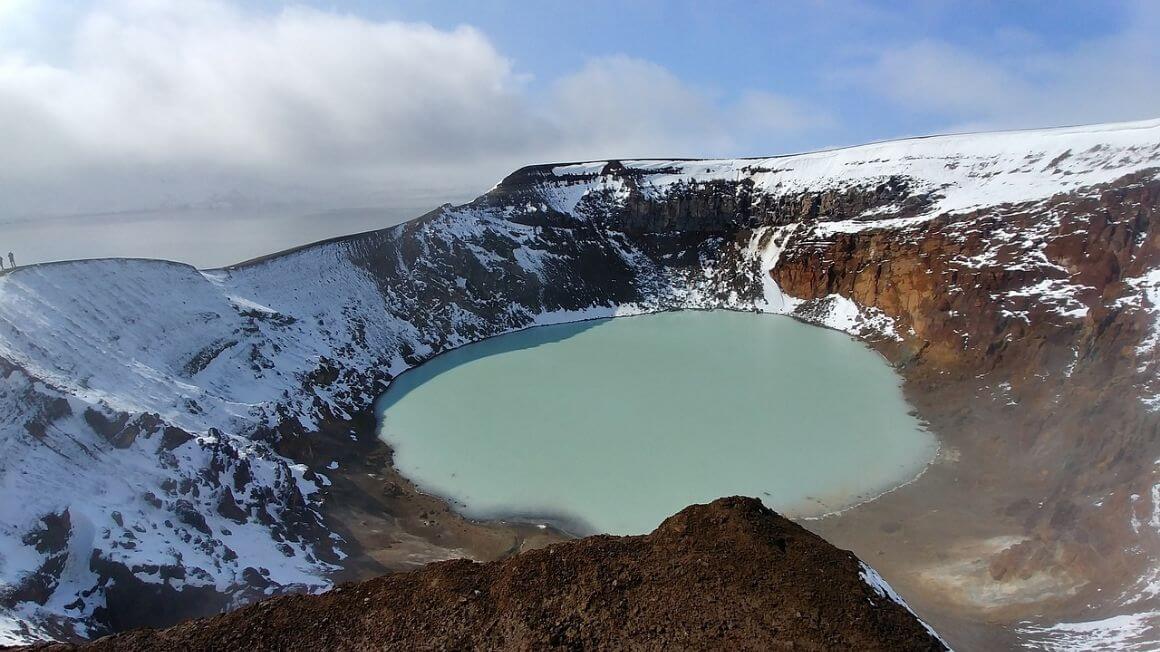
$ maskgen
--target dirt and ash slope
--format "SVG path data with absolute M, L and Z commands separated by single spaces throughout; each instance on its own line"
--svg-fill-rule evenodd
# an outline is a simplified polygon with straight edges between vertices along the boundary
M 322 595 L 277 597 L 221 616 L 184 623 L 166 630 L 142 630 L 100 639 L 84 649 L 118 651 L 170 649 L 194 650 L 369 649 L 661 649 L 942 650 L 946 647 L 903 605 L 896 601 L 890 588 L 852 554 L 836 548 L 749 498 L 729 498 L 687 508 L 664 522 L 652 534 L 635 537 L 596 536 L 554 545 L 483 565 L 466 560 L 439 562 L 419 570 L 341 586 Z M 74 648 L 49 645 L 44 652 Z

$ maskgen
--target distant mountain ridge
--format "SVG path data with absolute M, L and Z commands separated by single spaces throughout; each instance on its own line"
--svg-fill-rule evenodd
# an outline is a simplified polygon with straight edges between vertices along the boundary
M 1065 510 L 1115 478 L 1122 495 L 1139 495 L 1108 516 L 1145 551 L 1157 550 L 1156 443 L 1146 439 L 1160 395 L 1156 372 L 1160 325 L 1160 221 L 1154 218 L 1160 171 L 1160 120 L 1114 125 L 917 139 L 768 159 L 688 161 L 612 161 L 522 168 L 471 204 L 441 208 L 398 226 L 307 246 L 228 268 L 201 271 L 171 262 L 111 259 L 28 266 L 0 277 L 0 406 L 0 643 L 96 634 L 153 623 L 132 618 L 150 604 L 172 604 L 171 619 L 229 607 L 276 592 L 325 589 L 353 550 L 336 528 L 328 493 L 331 471 L 299 453 L 314 434 L 362 419 L 393 376 L 443 350 L 518 328 L 587 318 L 685 308 L 753 310 L 786 314 L 863 337 L 899 363 L 963 374 L 1015 369 L 1051 374 L 1064 387 L 1117 387 L 1112 404 L 1133 418 L 1109 429 L 1097 476 L 1060 477 L 1052 510 Z M 1005 563 L 1035 573 L 1029 560 L 1011 558 Z M 1080 441 L 1063 427 L 1060 441 Z

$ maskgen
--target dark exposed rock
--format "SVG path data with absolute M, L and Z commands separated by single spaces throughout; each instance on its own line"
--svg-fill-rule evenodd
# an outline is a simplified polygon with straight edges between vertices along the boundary
M 247 521 L 247 514 L 238 506 L 233 493 L 229 487 L 225 487 L 220 498 L 218 503 L 217 512 L 223 516 L 237 523 L 242 524 Z
M 206 368 L 219 355 L 228 349 L 238 344 L 237 340 L 233 340 L 221 339 L 197 352 L 184 366 L 185 373 L 189 376 L 195 375 Z
M 203 534 L 213 534 L 206 522 L 205 518 L 190 501 L 184 499 L 180 499 L 175 502 L 174 512 L 179 520 L 181 522 L 192 527 Z
M 42 554 L 53 554 L 65 551 L 71 529 L 71 518 L 68 509 L 59 514 L 51 514 L 44 516 L 41 520 L 43 527 L 27 534 L 23 539 L 23 544 L 32 546 Z
M 162 432 L 161 446 L 163 449 L 172 451 L 194 438 L 191 434 L 181 429 L 174 426 L 165 426 Z
M 780 649 L 939 650 L 946 648 L 908 610 L 866 583 L 863 565 L 849 552 L 841 551 L 749 498 L 729 498 L 689 508 L 670 518 L 650 535 L 635 537 L 599 536 L 560 544 L 483 565 L 460 559 L 339 588 L 324 595 L 279 597 L 225 615 L 181 624 L 166 631 L 142 630 L 102 639 L 87 647 L 96 650 L 338 649 Z
M 22 542 L 45 556 L 45 560 L 17 586 L 8 591 L 0 591 L 0 606 L 15 604 L 21 602 L 33 602 L 43 605 L 48 601 L 57 585 L 68 559 L 68 544 L 72 531 L 71 515 L 67 509 L 58 514 L 48 514 L 41 518 L 41 527 L 25 535 Z
M 85 422 L 96 432 L 119 448 L 124 448 L 132 443 L 132 438 L 122 438 L 121 435 L 129 418 L 129 414 L 121 413 L 117 414 L 111 419 L 102 412 L 90 408 L 85 410 L 84 415 Z
M 130 569 L 120 562 L 112 561 L 95 552 L 89 564 L 92 571 L 106 580 L 103 589 L 103 606 L 95 608 L 93 618 L 98 631 L 113 632 L 148 626 L 154 627 L 219 612 L 228 604 L 228 598 L 213 587 L 185 585 L 179 589 L 165 581 L 159 583 L 144 581 L 133 571 L 142 569 Z M 182 567 L 166 566 L 158 569 L 159 577 L 164 580 L 184 579 L 187 571 Z

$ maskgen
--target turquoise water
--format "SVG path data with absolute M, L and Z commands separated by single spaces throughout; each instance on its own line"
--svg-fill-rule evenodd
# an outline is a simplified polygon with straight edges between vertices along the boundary
M 909 414 L 895 373 L 880 356 L 846 335 L 777 316 L 721 311 L 691 311 L 540 327 L 493 338 L 446 353 L 400 376 L 379 400 L 380 436 L 394 448 L 397 468 L 425 491 L 448 498 L 465 514 L 476 517 L 550 520 L 576 533 L 643 534 L 686 505 L 734 494 L 757 496 L 774 509 L 796 516 L 818 515 L 860 502 L 913 479 L 937 451 L 937 441 Z

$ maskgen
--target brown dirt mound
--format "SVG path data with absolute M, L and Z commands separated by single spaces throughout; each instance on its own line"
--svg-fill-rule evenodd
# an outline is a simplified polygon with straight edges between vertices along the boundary
M 553 545 L 487 564 L 464 561 L 439 562 L 414 571 L 341 586 L 323 595 L 278 597 L 223 615 L 187 622 L 165 630 L 139 630 L 100 639 L 86 646 L 97 650 L 450 649 L 667 649 L 940 650 L 944 648 L 905 607 L 882 597 L 862 580 L 859 560 L 766 508 L 756 499 L 735 497 L 686 508 L 648 535 L 633 537 L 597 536 Z M 47 649 L 70 649 L 56 644 Z

